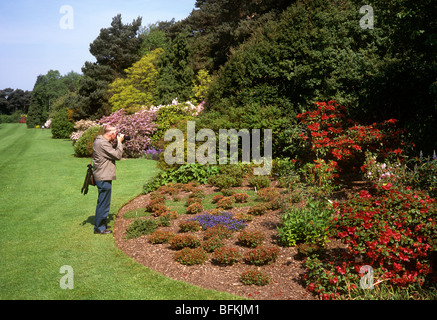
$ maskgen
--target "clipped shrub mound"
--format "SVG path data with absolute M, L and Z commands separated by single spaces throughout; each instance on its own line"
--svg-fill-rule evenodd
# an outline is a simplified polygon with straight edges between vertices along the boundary
M 270 277 L 264 273 L 258 270 L 248 270 L 241 274 L 240 279 L 241 282 L 246 285 L 251 285 L 264 286 L 270 283 L 271 281 Z

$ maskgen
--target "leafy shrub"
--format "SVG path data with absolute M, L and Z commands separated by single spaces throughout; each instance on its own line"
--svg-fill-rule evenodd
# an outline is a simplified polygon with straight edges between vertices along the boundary
M 255 248 L 262 244 L 262 243 L 264 239 L 264 235 L 262 232 L 258 231 L 252 231 L 254 232 L 244 230 L 239 234 L 238 239 L 239 241 L 243 246 Z
M 365 151 L 371 151 L 385 158 L 390 154 L 399 155 L 404 152 L 398 145 L 407 145 L 402 139 L 402 135 L 406 130 L 396 129 L 395 125 L 398 120 L 390 119 L 380 123 L 375 123 L 371 125 L 361 125 L 346 117 L 347 108 L 332 100 L 328 102 L 315 102 L 316 109 L 307 111 L 296 116 L 307 131 L 301 134 L 301 139 L 307 141 L 313 155 L 314 159 L 322 159 L 326 161 L 335 160 L 335 169 L 339 172 L 346 167 L 358 169 L 364 162 Z
M 176 261 L 182 264 L 187 265 L 203 264 L 208 258 L 207 252 L 202 248 L 188 248 L 186 247 L 175 253 L 174 257 Z
M 314 244 L 324 245 L 328 237 L 328 229 L 330 220 L 333 213 L 332 208 L 329 208 L 325 200 L 317 201 L 309 197 L 306 207 L 302 208 L 289 208 L 281 217 L 281 225 L 278 229 L 278 237 L 279 243 L 283 246 L 294 246 L 297 244 L 302 242 Z
M 51 125 L 53 138 L 62 139 L 68 139 L 73 131 L 74 131 L 74 123 L 69 120 L 68 116 L 68 112 L 66 108 L 62 108 L 54 113 Z
M 319 253 L 321 248 L 320 246 L 316 244 L 301 243 L 297 245 L 297 249 L 298 253 L 306 256 L 310 256 Z
M 202 226 L 201 228 L 200 222 L 196 221 L 189 220 L 187 221 L 182 222 L 179 224 L 180 232 L 193 232 L 201 230 Z
M 203 210 L 203 206 L 202 203 L 196 202 L 187 207 L 186 212 L 188 214 L 196 214 L 202 211 Z
M 264 188 L 268 188 L 270 185 L 270 180 L 268 177 L 261 175 L 252 175 L 248 180 L 249 185 L 253 187 L 256 187 L 257 190 Z
M 237 193 L 232 196 L 234 197 L 236 202 L 239 203 L 246 203 L 248 201 L 249 195 L 245 193 Z
M 232 196 L 236 193 L 236 191 L 231 189 L 222 189 L 221 192 L 225 197 Z
M 326 162 L 322 159 L 316 159 L 312 162 L 307 163 L 302 167 L 300 171 L 303 176 L 303 180 L 308 184 L 315 188 L 314 193 L 318 194 L 321 196 L 327 197 L 331 195 L 338 187 L 335 183 L 335 179 L 339 177 L 338 173 L 337 175 L 338 164 L 336 161 L 330 160 Z
M 215 263 L 223 265 L 232 265 L 240 259 L 241 259 L 241 254 L 240 254 L 238 249 L 236 248 L 224 247 L 220 247 L 214 251 L 212 258 Z
M 194 189 L 190 195 L 189 194 L 189 198 L 193 198 L 204 199 L 205 197 L 205 192 L 203 190 L 199 189 Z
M 223 198 L 224 198 L 224 195 L 217 195 L 213 196 L 213 197 L 211 201 L 212 203 L 216 203 Z
M 384 183 L 390 183 L 402 187 L 408 186 L 416 190 L 426 191 L 431 197 L 436 198 L 437 194 L 437 155 L 434 154 L 432 158 L 431 157 L 425 158 L 421 155 L 418 157 L 409 159 L 405 159 L 405 161 L 392 161 L 385 159 L 382 163 L 377 161 L 377 156 L 369 152 L 366 155 L 366 160 L 364 164 L 361 168 L 367 179 L 372 182 L 380 185 Z
M 421 191 L 415 191 L 409 187 L 401 188 L 388 183 L 375 186 L 376 193 L 372 195 L 365 190 L 355 194 L 347 201 L 343 203 L 334 203 L 336 210 L 336 215 L 332 222 L 333 226 L 331 230 L 332 235 L 348 245 L 348 253 L 339 258 L 330 256 L 323 260 L 318 256 L 309 257 L 305 263 L 307 271 L 304 277 L 309 290 L 319 295 L 324 299 L 329 299 L 354 293 L 359 294 L 357 286 L 363 274 L 360 270 L 363 265 L 370 265 L 373 269 L 374 282 L 381 281 L 395 289 L 408 288 L 412 290 L 418 290 L 436 282 L 433 272 L 432 257 L 436 249 L 435 236 L 437 229 L 435 218 L 437 211 L 436 200 Z M 362 257 L 359 263 L 354 259 L 358 256 Z
M 167 243 L 174 237 L 174 233 L 167 231 L 158 230 L 154 232 L 149 236 L 149 241 L 153 244 L 158 244 Z
M 93 153 L 93 146 L 94 142 L 98 135 L 102 134 L 103 132 L 103 128 L 99 126 L 93 126 L 95 127 L 91 127 L 84 132 L 74 145 L 74 150 L 75 156 L 80 157 L 91 157 Z
M 428 192 L 431 197 L 437 198 L 437 157 L 434 151 L 433 159 L 428 159 L 420 157 L 412 159 L 408 161 L 407 165 L 412 168 L 407 177 L 406 181 L 404 181 L 405 184 L 409 184 L 412 188 L 422 190 Z
M 279 191 L 273 188 L 263 188 L 259 190 L 258 190 L 257 194 L 258 198 L 265 202 L 267 202 L 271 201 L 275 199 L 279 196 Z
M 264 273 L 258 270 L 250 270 L 243 272 L 240 277 L 240 281 L 245 285 L 252 285 L 263 286 L 269 284 L 271 281 L 270 277 Z
M 163 186 L 169 183 L 176 182 L 186 184 L 182 187 L 184 191 L 192 191 L 195 187 L 194 182 L 198 181 L 206 184 L 208 177 L 217 173 L 218 169 L 214 166 L 203 165 L 197 164 L 187 164 L 189 165 L 184 165 L 178 168 L 177 167 L 173 167 L 167 170 L 162 170 L 144 184 L 143 189 L 144 194 L 154 191 Z M 195 174 L 192 173 L 194 170 Z M 187 183 L 192 182 L 189 184 Z
M 212 252 L 216 250 L 216 249 L 224 246 L 224 243 L 222 239 L 219 238 L 221 237 L 212 237 L 203 241 L 201 245 L 204 250 L 208 252 Z
M 202 225 L 203 229 L 206 229 L 214 227 L 218 225 L 222 225 L 232 231 L 237 231 L 244 228 L 247 224 L 244 222 L 233 218 L 233 213 L 229 212 L 223 212 L 220 214 L 215 215 L 207 214 L 200 215 L 190 220 L 198 221 Z
M 217 207 L 225 209 L 231 209 L 233 206 L 235 202 L 235 198 L 232 196 L 228 196 L 230 197 L 224 197 L 218 201 L 217 200 L 217 204 L 216 202 Z
M 208 182 L 208 178 L 212 176 L 217 174 L 219 171 L 218 167 L 214 165 L 203 165 L 197 163 L 193 164 L 185 164 L 176 169 L 177 173 L 176 181 L 180 182 L 185 184 L 191 181 L 197 181 L 202 184 L 206 184 Z
M 244 256 L 245 261 L 249 264 L 260 266 L 261 265 L 269 264 L 275 261 L 279 254 L 279 248 L 277 247 L 264 247 L 260 246 L 247 252 Z
M 264 214 L 267 209 L 268 211 L 268 206 L 264 203 L 259 203 L 261 204 L 257 204 L 249 208 L 248 214 L 252 215 L 259 216 Z
M 198 238 L 192 235 L 188 234 L 184 234 L 180 235 L 176 235 L 171 239 L 169 243 L 170 243 L 172 249 L 179 250 L 186 247 L 193 248 L 200 246 L 201 242 Z
M 123 152 L 126 157 L 135 158 L 144 157 L 152 142 L 151 137 L 158 127 L 155 123 L 156 118 L 156 114 L 147 110 L 140 110 L 134 114 L 128 115 L 122 108 L 108 116 L 102 117 L 99 121 L 100 125 L 108 124 L 111 125 L 116 126 L 121 133 L 131 136 L 131 140 L 123 142 L 124 150 Z
M 253 216 L 249 214 L 242 212 L 238 212 L 234 214 L 234 219 L 243 221 L 248 222 L 253 220 Z
M 410 188 L 396 188 L 389 183 L 381 186 L 376 186 L 377 194 L 373 196 L 364 190 L 352 197 L 348 202 L 340 204 L 335 203 L 338 216 L 334 217 L 332 233 L 347 245 L 351 255 L 363 255 L 365 264 L 372 266 L 381 276 L 385 280 L 399 286 L 417 285 L 421 286 L 425 283 L 432 272 L 431 255 L 437 248 L 435 237 L 437 230 L 436 216 L 437 212 L 436 200 L 421 191 L 414 191 Z
M 185 206 L 188 207 L 194 203 L 201 203 L 202 201 L 202 199 L 198 198 L 187 198 L 186 203 L 185 201 Z
M 230 229 L 224 226 L 219 224 L 209 228 L 204 232 L 204 239 L 206 240 L 214 238 L 220 239 L 220 240 L 224 239 L 228 239 L 232 237 L 233 233 Z
M 154 196 L 154 198 L 147 202 L 145 207 L 147 212 L 154 212 L 164 207 L 165 209 L 169 209 L 164 205 L 165 201 L 165 198 Z
M 137 238 L 143 235 L 147 235 L 153 233 L 156 229 L 158 226 L 158 222 L 153 219 L 147 219 L 143 220 L 141 219 L 137 219 L 129 225 L 129 226 L 126 230 L 126 236 L 124 236 L 128 239 L 132 239 Z
M 243 180 L 240 178 L 224 174 L 219 174 L 217 175 L 212 176 L 208 179 L 208 183 L 220 189 L 220 190 L 227 189 L 233 187 L 237 187 L 242 185 Z

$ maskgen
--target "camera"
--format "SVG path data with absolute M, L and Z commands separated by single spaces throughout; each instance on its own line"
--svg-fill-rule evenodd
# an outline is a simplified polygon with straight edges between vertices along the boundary
M 128 141 L 132 139 L 131 138 L 129 135 L 124 135 L 124 141 Z M 121 134 L 122 133 L 117 133 L 117 136 L 120 136 Z

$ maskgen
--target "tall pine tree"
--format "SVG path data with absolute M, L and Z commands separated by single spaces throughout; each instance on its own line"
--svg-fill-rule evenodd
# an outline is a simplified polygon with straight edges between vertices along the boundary
M 86 118 L 98 118 L 111 112 L 111 108 L 108 101 L 110 97 L 108 90 L 109 86 L 116 78 L 125 76 L 125 70 L 140 59 L 139 51 L 141 44 L 141 39 L 137 36 L 141 25 L 141 17 L 139 17 L 130 24 L 122 24 L 121 13 L 112 19 L 111 27 L 101 29 L 99 35 L 90 45 L 90 53 L 96 58 L 96 62 L 86 62 L 82 70 L 84 76 L 79 91 L 79 107 L 75 111 L 74 117 L 77 119 Z

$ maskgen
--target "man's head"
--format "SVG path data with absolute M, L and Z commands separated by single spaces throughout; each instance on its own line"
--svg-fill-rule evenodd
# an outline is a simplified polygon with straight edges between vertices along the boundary
M 113 126 L 109 125 L 107 125 L 106 127 L 105 125 L 105 130 L 103 136 L 109 141 L 110 141 L 114 140 L 117 136 L 117 128 Z

